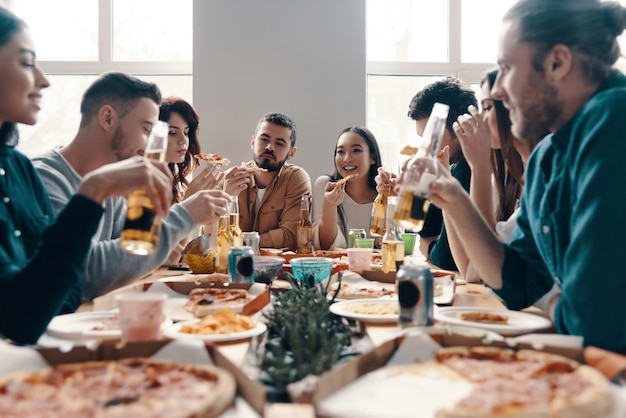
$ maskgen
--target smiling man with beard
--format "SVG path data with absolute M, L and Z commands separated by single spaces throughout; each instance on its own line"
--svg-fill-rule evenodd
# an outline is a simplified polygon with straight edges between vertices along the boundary
M 525 187 L 520 204 L 520 214 L 510 243 L 502 244 L 478 213 L 468 196 L 444 170 L 439 179 L 431 185 L 432 201 L 444 210 L 481 277 L 513 309 L 522 309 L 534 303 L 556 284 L 563 292 L 551 298 L 549 309 L 558 333 L 583 336 L 585 346 L 592 345 L 626 354 L 626 316 L 624 312 L 625 275 L 623 271 L 626 201 L 620 186 L 626 179 L 623 163 L 626 147 L 624 136 L 626 129 L 626 76 L 612 67 L 621 54 L 617 39 L 626 26 L 626 9 L 618 3 L 595 0 L 519 0 L 505 15 L 500 35 L 498 58 L 499 72 L 491 93 L 494 98 L 502 101 L 510 113 L 513 134 L 520 138 L 533 138 L 546 131 L 550 132 L 535 149 L 528 162 Z
M 261 118 L 251 139 L 251 146 L 253 153 L 253 160 L 243 164 L 242 167 L 235 167 L 228 171 L 225 178 L 225 190 L 240 190 L 238 195 L 240 215 L 240 226 L 243 231 L 259 231 L 261 247 L 280 248 L 287 247 L 291 250 L 296 250 L 297 225 L 300 217 L 300 202 L 303 195 L 311 195 L 311 184 L 309 176 L 305 170 L 300 167 L 287 163 L 296 154 L 296 127 L 294 121 L 286 115 L 278 113 L 268 113 Z

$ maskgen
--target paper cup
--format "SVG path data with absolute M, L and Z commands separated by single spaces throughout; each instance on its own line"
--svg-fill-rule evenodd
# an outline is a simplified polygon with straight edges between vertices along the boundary
M 137 293 L 133 292 L 116 295 L 116 299 L 119 310 L 120 327 L 122 332 L 122 339 L 125 341 L 144 341 L 159 340 L 161 337 L 161 325 L 164 319 L 164 306 L 167 295 L 161 292 L 147 292 Z
M 369 270 L 371 262 L 372 254 L 373 250 L 370 248 L 348 248 L 347 250 L 349 269 L 354 272 L 361 273 L 365 270 Z

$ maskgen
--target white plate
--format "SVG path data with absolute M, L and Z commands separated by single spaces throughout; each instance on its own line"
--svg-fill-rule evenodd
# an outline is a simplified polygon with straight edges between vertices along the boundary
M 121 329 L 94 330 L 94 327 L 100 326 L 106 321 L 110 321 L 119 314 L 116 309 L 112 311 L 84 312 L 61 315 L 54 317 L 49 324 L 47 330 L 48 334 L 55 337 L 69 339 L 83 339 L 87 338 L 106 339 L 116 339 L 121 337 Z M 163 323 L 162 327 L 170 326 L 172 322 L 167 316 Z
M 330 311 L 335 314 L 341 316 L 365 322 L 376 323 L 388 323 L 397 322 L 399 314 L 398 313 L 386 315 L 379 315 L 363 314 L 354 312 L 349 309 L 351 307 L 361 305 L 368 305 L 372 304 L 377 305 L 387 305 L 399 308 L 399 304 L 397 300 L 385 300 L 368 298 L 370 299 L 357 299 L 344 301 L 335 303 L 330 306 Z
M 164 308 L 164 312 L 167 317 L 176 322 L 183 321 L 188 321 L 196 318 L 193 314 L 185 309 L 184 305 L 189 299 L 185 297 L 181 297 L 177 298 L 175 297 L 173 298 L 169 298 L 165 300 Z
M 164 335 L 174 339 L 187 339 L 200 340 L 210 342 L 221 342 L 232 341 L 250 338 L 261 334 L 266 331 L 267 327 L 264 323 L 260 322 L 252 329 L 240 332 L 227 334 L 191 334 L 178 332 L 183 324 L 195 323 L 200 321 L 200 319 L 195 319 L 195 320 L 180 322 L 169 327 L 164 330 Z
M 549 319 L 536 315 L 524 312 L 507 310 L 487 309 L 472 307 L 442 307 L 435 312 L 434 318 L 441 322 L 456 325 L 461 325 L 493 331 L 503 335 L 519 334 L 546 328 L 550 327 L 552 324 Z M 508 317 L 510 323 L 506 324 L 501 324 L 483 323 L 458 319 L 457 314 L 462 312 L 481 312 L 492 313 Z

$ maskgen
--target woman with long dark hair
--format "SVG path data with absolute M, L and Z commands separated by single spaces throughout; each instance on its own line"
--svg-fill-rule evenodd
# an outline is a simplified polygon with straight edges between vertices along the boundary
M 373 202 L 377 194 L 375 178 L 381 163 L 381 157 L 379 147 L 375 137 L 371 131 L 364 127 L 355 126 L 344 129 L 340 134 L 335 147 L 334 159 L 335 171 L 330 175 L 320 176 L 315 182 L 313 189 L 313 208 L 312 215 L 314 242 L 315 249 L 346 248 L 348 231 L 353 228 L 361 228 L 369 231 L 369 225 Z M 339 185 L 339 180 L 351 176 L 345 183 Z
M 35 343 L 53 316 L 59 313 L 63 306 L 77 306 L 82 300 L 81 278 L 85 270 L 92 237 L 98 228 L 103 211 L 102 202 L 109 197 L 126 195 L 134 190 L 143 189 L 152 201 L 158 214 L 166 215 L 171 199 L 171 179 L 164 164 L 152 164 L 145 158 L 135 157 L 99 168 L 86 175 L 75 194 L 57 217 L 41 180 L 29 159 L 15 149 L 18 141 L 16 123 L 32 125 L 36 123 L 43 90 L 49 86 L 49 81 L 37 63 L 33 40 L 26 24 L 9 11 L 0 6 L 0 124 L 0 335 L 20 343 Z

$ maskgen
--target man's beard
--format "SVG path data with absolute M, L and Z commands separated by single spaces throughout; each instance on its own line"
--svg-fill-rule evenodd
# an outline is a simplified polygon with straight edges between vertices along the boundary
M 264 152 L 259 155 L 254 157 L 255 164 L 259 167 L 265 169 L 269 172 L 276 172 L 280 170 L 287 161 L 287 157 L 283 160 L 273 165 L 269 160 L 262 158 L 264 154 L 268 154 L 274 157 L 276 156 L 272 153 Z
M 518 138 L 538 138 L 542 137 L 547 133 L 554 122 L 559 116 L 561 112 L 561 107 L 558 100 L 558 93 L 556 87 L 552 86 L 547 83 L 543 79 L 539 80 L 538 77 L 530 77 L 529 85 L 533 85 L 533 92 L 529 93 L 536 96 L 534 100 L 525 100 L 524 107 L 517 108 L 521 120 L 517 124 L 513 123 L 511 129 L 513 134 Z
M 112 138 L 110 147 L 112 152 L 114 153 L 118 161 L 121 161 L 127 159 L 136 155 L 137 154 L 129 154 L 127 150 L 123 147 L 124 141 L 124 134 L 119 126 L 114 133 Z

